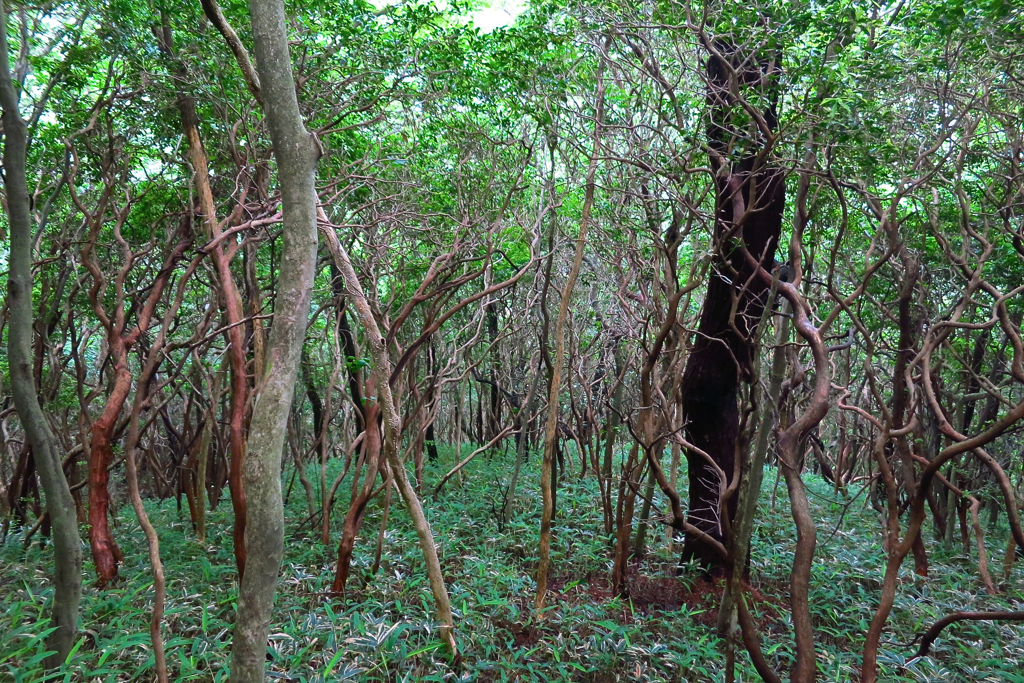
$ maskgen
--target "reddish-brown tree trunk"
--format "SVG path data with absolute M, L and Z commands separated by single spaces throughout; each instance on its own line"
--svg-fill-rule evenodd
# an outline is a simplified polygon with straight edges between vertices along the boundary
M 109 358 L 112 364 L 114 376 L 113 385 L 101 416 L 92 424 L 89 457 L 90 544 L 100 587 L 104 586 L 117 577 L 117 567 L 123 557 L 110 531 L 108 517 L 110 500 L 108 488 L 109 469 L 113 461 L 113 442 L 118 417 L 130 392 L 133 378 L 128 367 L 128 352 L 149 324 L 156 306 L 162 296 L 174 267 L 191 240 L 184 237 L 173 247 L 156 277 L 138 317 L 138 324 L 127 333 L 124 295 L 119 296 L 113 318 L 108 316 L 99 298 L 99 292 L 104 280 L 92 250 L 98 233 L 100 222 L 96 220 L 88 243 L 83 251 L 83 258 L 92 274 L 95 284 L 90 294 L 93 306 L 106 328 Z
M 380 415 L 380 406 L 374 402 L 365 408 L 365 430 L 362 445 L 362 460 L 366 467 L 366 472 L 361 486 L 358 485 L 358 469 L 353 476 L 353 489 L 349 508 L 344 521 L 342 535 L 339 545 L 336 574 L 332 586 L 332 593 L 344 593 L 350 571 L 351 561 L 355 540 L 358 535 L 365 516 L 366 509 L 371 497 L 379 468 L 382 443 L 379 425 Z M 373 388 L 368 386 L 368 395 L 373 393 Z
M 109 479 L 109 468 L 113 461 L 112 441 L 117 419 L 131 390 L 132 377 L 127 365 L 127 351 L 121 335 L 115 333 L 110 341 L 110 353 L 114 369 L 114 384 L 101 416 L 93 424 L 90 442 L 89 467 L 89 502 L 90 544 L 99 586 L 105 586 L 117 577 L 118 566 L 123 558 L 120 550 L 110 531 L 108 516 L 110 501 L 108 485 Z
M 187 73 L 183 64 L 178 63 L 175 77 L 179 90 L 177 101 L 183 132 L 187 140 L 198 198 L 198 203 L 207 238 L 216 243 L 205 248 L 210 249 L 223 298 L 224 309 L 229 327 L 226 333 L 229 345 L 228 356 L 231 373 L 231 395 L 229 424 L 230 460 L 228 479 L 234 515 L 234 550 L 239 577 L 243 577 L 246 559 L 245 537 L 246 499 L 242 481 L 242 472 L 246 449 L 245 419 L 248 400 L 249 382 L 246 370 L 246 352 L 243 305 L 230 265 L 230 255 L 225 251 L 209 179 L 209 162 L 199 132 L 194 99 L 187 94 Z M 165 24 L 160 35 L 160 48 L 169 57 L 176 60 L 170 27 Z
M 246 444 L 244 424 L 248 391 L 248 380 L 245 370 L 245 352 L 241 325 L 234 325 L 228 332 L 230 346 L 229 359 L 231 370 L 231 388 L 229 435 L 230 448 L 229 475 L 228 480 L 234 517 L 233 539 L 237 570 L 240 578 L 243 576 L 246 562 L 245 531 L 247 507 L 245 493 L 242 481 L 242 470 L 245 458 Z M 224 273 L 221 277 L 222 286 L 228 291 L 226 299 L 231 300 L 231 291 L 237 296 L 232 279 L 230 287 L 224 285 Z M 229 323 L 233 323 L 236 316 L 241 321 L 241 310 L 228 313 Z M 225 264 L 228 277 L 231 273 Z M 215 261 L 226 261 L 225 257 Z M 227 308 L 231 311 L 230 303 Z

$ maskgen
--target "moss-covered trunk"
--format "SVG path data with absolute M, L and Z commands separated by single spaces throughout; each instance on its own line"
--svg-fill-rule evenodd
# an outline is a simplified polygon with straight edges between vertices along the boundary
M 8 358 L 12 392 L 18 415 L 32 449 L 42 485 L 52 527 L 55 571 L 51 624 L 54 629 L 47 641 L 47 647 L 56 653 L 47 661 L 51 667 L 61 663 L 74 645 L 78 628 L 78 611 L 81 594 L 81 571 L 82 561 L 75 503 L 62 468 L 62 454 L 39 403 L 33 372 L 32 336 L 33 332 L 31 233 L 30 201 L 26 178 L 27 133 L 25 123 L 18 110 L 18 98 L 9 69 L 6 30 L 0 36 L 0 100 L 4 137 L 3 163 L 10 237 L 8 284 L 9 326 L 8 337 Z M 0 25 L 6 28 L 7 18 L 4 9 L 0 4 Z
M 232 650 L 231 675 L 232 682 L 263 682 L 265 674 L 266 645 L 284 543 L 284 521 L 281 478 L 281 458 L 289 413 L 291 408 L 308 317 L 316 262 L 316 210 L 315 169 L 317 157 L 315 143 L 305 128 L 299 108 L 291 64 L 284 6 L 281 0 L 251 0 L 250 5 L 255 51 L 265 112 L 277 164 L 283 216 L 283 243 L 272 326 L 266 349 L 266 364 L 261 385 L 256 390 L 242 479 L 247 501 L 245 543 L 248 556 L 240 590 Z

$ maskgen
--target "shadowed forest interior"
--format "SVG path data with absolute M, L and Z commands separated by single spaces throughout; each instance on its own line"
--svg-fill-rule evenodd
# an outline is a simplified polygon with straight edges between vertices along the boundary
M 816 2 L 693 0 L 199 0 L 12 0 L 1 3 L 2 208 L 0 242 L 0 681 L 296 681 L 720 681 L 1024 681 L 1024 375 L 1024 4 L 1019 0 L 823 0 Z

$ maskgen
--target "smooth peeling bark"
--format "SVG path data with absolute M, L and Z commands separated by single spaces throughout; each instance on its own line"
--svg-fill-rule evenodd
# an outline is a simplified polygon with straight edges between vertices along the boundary
M 40 405 L 33 375 L 32 234 L 30 202 L 26 178 L 27 131 L 18 109 L 18 99 L 9 68 L 5 10 L 0 3 L 0 25 L 5 29 L 0 35 L 0 57 L 4 61 L 0 73 L 0 97 L 4 138 L 3 162 L 10 238 L 8 285 L 9 326 L 7 351 L 14 404 L 32 450 L 42 486 L 53 539 L 54 559 L 54 596 L 50 614 L 50 624 L 54 629 L 47 639 L 47 648 L 56 652 L 47 661 L 47 666 L 56 667 L 66 658 L 77 638 L 82 579 L 82 556 L 75 503 L 62 467 L 62 453 Z
M 117 577 L 117 570 L 123 556 L 110 531 L 108 516 L 110 499 L 108 488 L 110 467 L 114 460 L 113 445 L 119 416 L 131 390 L 133 379 L 128 363 L 128 353 L 148 327 L 157 305 L 162 297 L 175 266 L 191 240 L 183 238 L 171 248 L 138 315 L 138 324 L 126 332 L 126 315 L 124 301 L 118 301 L 113 318 L 107 316 L 97 296 L 101 280 L 92 247 L 96 242 L 98 226 L 96 222 L 83 256 L 96 282 L 91 297 L 94 308 L 106 328 L 109 356 L 113 368 L 114 382 L 101 415 L 92 425 L 89 458 L 89 502 L 90 541 L 99 586 L 104 587 Z
M 364 411 L 366 428 L 361 446 L 363 462 L 366 468 L 362 486 L 358 486 L 358 470 L 353 476 L 353 491 L 350 501 L 350 506 L 344 520 L 341 539 L 339 545 L 336 573 L 331 589 L 333 593 L 344 594 L 350 571 L 355 542 L 361 528 L 381 463 L 382 442 L 379 425 L 380 417 L 380 404 L 373 403 L 365 407 Z M 369 394 L 374 395 L 375 391 L 371 385 L 367 387 Z
M 790 500 L 791 514 L 798 533 L 790 579 L 790 606 L 796 650 L 795 662 L 790 669 L 790 680 L 794 683 L 811 683 L 817 677 L 817 657 L 809 594 L 817 531 L 801 475 L 803 447 L 808 437 L 820 424 L 828 412 L 831 383 L 831 364 L 824 340 L 825 332 L 833 319 L 826 319 L 820 328 L 814 326 L 812 309 L 800 292 L 802 273 L 800 244 L 807 221 L 807 183 L 801 180 L 796 202 L 798 215 L 790 242 L 790 258 L 792 269 L 792 282 L 780 279 L 778 270 L 771 276 L 752 252 L 745 250 L 748 267 L 755 268 L 762 283 L 780 292 L 792 310 L 792 326 L 809 347 L 814 361 L 814 382 L 810 397 L 803 407 L 803 411 L 778 435 L 777 444 L 779 466 L 785 477 Z M 805 160 L 809 169 L 815 158 L 809 153 Z
M 342 533 L 338 548 L 338 559 L 331 591 L 343 595 L 347 583 L 355 540 L 359 533 L 378 472 L 381 468 L 382 438 L 380 427 L 380 405 L 363 397 L 376 395 L 376 385 L 372 376 L 364 386 L 362 369 L 348 367 L 350 393 L 356 416 L 362 426 L 360 452 L 353 478 L 349 507 L 343 522 Z M 338 330 L 344 334 L 344 357 L 359 357 L 354 336 L 348 325 L 347 316 L 343 308 L 339 311 Z M 322 533 L 324 544 L 329 543 L 330 527 L 330 510 L 332 506 L 334 486 L 330 495 L 324 496 Z M 362 486 L 359 485 L 358 476 L 363 464 L 367 469 Z M 326 477 L 323 459 L 321 465 L 322 478 Z M 326 490 L 326 480 L 322 479 L 322 487 Z M 338 295 L 343 297 L 344 289 Z
M 198 204 L 207 240 L 214 243 L 210 250 L 224 302 L 224 310 L 227 320 L 228 360 L 231 371 L 229 433 L 230 455 L 228 480 L 234 517 L 233 538 L 236 567 L 241 578 L 244 574 L 246 560 L 245 529 L 247 514 L 246 496 L 243 481 L 243 469 L 246 451 L 245 420 L 249 396 L 249 381 L 246 369 L 246 351 L 243 307 L 241 297 L 230 267 L 230 260 L 221 239 L 222 233 L 216 214 L 216 208 L 209 179 L 209 160 L 199 132 L 195 101 L 188 93 L 186 84 L 187 72 L 175 55 L 172 32 L 166 23 L 160 35 L 160 48 L 168 57 L 177 62 L 178 70 L 175 77 L 178 90 L 177 105 L 193 171 Z M 218 16 L 220 11 L 214 3 Z
M 816 548 L 816 528 L 802 477 L 801 447 L 812 430 L 816 428 L 828 413 L 831 382 L 830 364 L 822 333 L 811 321 L 811 307 L 799 293 L 799 275 L 793 284 L 782 282 L 776 284 L 793 309 L 793 327 L 810 347 L 814 360 L 815 380 L 811 396 L 803 412 L 779 435 L 777 443 L 779 465 L 785 478 L 790 499 L 791 514 L 796 527 L 797 539 L 790 579 L 790 604 L 797 658 L 790 670 L 790 680 L 794 683 L 811 683 L 817 677 L 817 659 L 809 596 L 812 564 Z M 798 231 L 791 246 L 795 269 L 799 273 L 799 255 L 792 247 L 801 235 Z
M 432 531 L 416 492 L 409 479 L 399 453 L 398 445 L 401 441 L 401 417 L 396 407 L 386 370 L 392 367 L 384 340 L 348 255 L 331 227 L 325 227 L 324 234 L 336 265 L 343 275 L 351 302 L 366 331 L 368 348 L 373 360 L 377 386 L 377 400 L 382 412 L 384 439 L 383 444 L 384 458 L 400 493 L 408 509 L 424 558 L 428 580 L 435 602 L 440 635 L 454 659 L 459 658 L 450 599 L 445 584 Z
M 243 478 L 247 502 L 245 542 L 247 558 L 240 589 L 231 656 L 231 682 L 262 683 L 265 677 L 266 647 L 284 544 L 284 517 L 281 478 L 281 459 L 307 325 L 316 263 L 316 144 L 303 124 L 290 59 L 284 6 L 281 0 L 251 0 L 250 5 L 254 45 L 264 107 L 277 166 L 282 199 L 283 237 L 272 326 L 266 348 L 266 365 L 262 382 L 255 393 Z
M 353 333 L 349 326 L 345 300 L 343 279 L 332 260 L 332 276 L 334 293 L 338 300 L 336 337 L 342 340 L 341 344 L 336 343 L 335 351 L 339 367 L 343 358 L 360 357 L 362 353 L 358 350 Z M 320 484 L 322 493 L 321 500 L 321 539 L 324 546 L 328 546 L 330 542 L 331 516 L 335 492 L 340 485 L 342 478 L 340 474 L 328 491 L 327 483 L 325 450 L 321 452 Z M 357 367 L 349 366 L 347 370 L 348 384 L 354 416 L 357 421 L 357 434 L 365 431 L 365 415 L 366 403 L 363 399 L 363 372 Z M 340 372 L 340 368 L 336 366 L 336 372 Z M 357 446 L 353 442 L 352 449 Z
M 127 354 L 121 337 L 118 333 L 110 343 L 115 377 L 113 387 L 100 418 L 93 423 L 88 462 L 90 544 L 99 587 L 104 587 L 117 578 L 118 566 L 124 558 L 110 531 L 108 515 L 110 502 L 109 489 L 109 468 L 114 458 L 112 440 L 117 421 L 131 388 L 132 376 L 127 366 Z

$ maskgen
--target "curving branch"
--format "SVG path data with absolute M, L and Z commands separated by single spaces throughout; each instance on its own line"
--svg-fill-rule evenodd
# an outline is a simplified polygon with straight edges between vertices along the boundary
M 236 33 L 224 16 L 216 0 L 200 0 L 204 12 L 207 17 L 224 38 L 229 48 L 234 55 L 249 90 L 258 104 L 263 108 L 263 103 L 260 80 L 249 54 Z
M 934 642 L 945 628 L 960 621 L 1024 621 L 1024 611 L 996 611 L 992 612 L 956 612 L 946 616 L 935 623 L 923 634 L 918 651 L 912 659 L 917 659 L 927 656 Z

